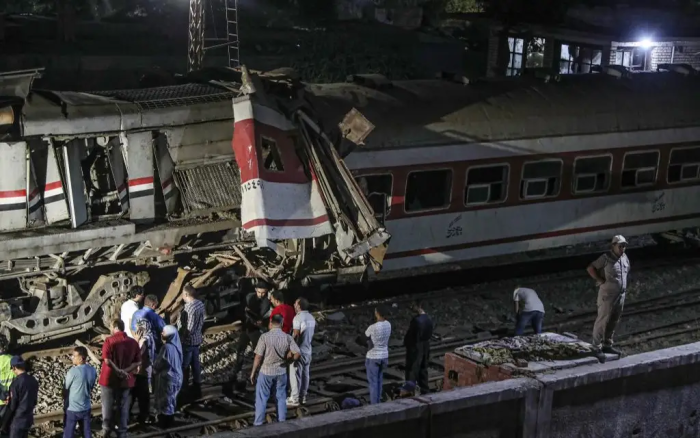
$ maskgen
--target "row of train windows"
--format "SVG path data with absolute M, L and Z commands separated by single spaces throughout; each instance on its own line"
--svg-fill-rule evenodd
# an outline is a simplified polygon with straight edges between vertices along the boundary
M 452 185 L 452 169 L 439 169 L 427 171 L 416 171 L 409 173 L 405 197 L 405 212 L 413 212 L 445 208 L 450 204 Z M 476 206 L 504 202 L 507 198 L 510 168 L 508 163 L 470 167 L 467 171 L 464 200 L 465 206 Z M 520 199 L 525 200 L 555 197 L 560 194 L 563 169 L 563 161 L 558 159 L 524 162 L 520 184 Z M 610 154 L 590 157 L 579 157 L 575 159 L 573 169 L 572 194 L 590 194 L 607 192 L 611 187 L 613 158 Z M 657 178 L 660 155 L 659 151 L 629 152 L 624 156 L 620 184 L 622 189 L 629 189 L 654 185 Z M 700 180 L 700 148 L 672 149 L 667 174 L 668 183 L 690 182 Z M 391 195 L 392 175 L 367 175 L 361 183 L 367 194 L 376 193 Z

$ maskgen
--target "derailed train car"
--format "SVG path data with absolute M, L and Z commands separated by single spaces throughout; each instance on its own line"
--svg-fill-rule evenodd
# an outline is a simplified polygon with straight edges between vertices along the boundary
M 245 69 L 226 80 L 200 80 L 173 87 L 93 93 L 29 91 L 30 75 L 17 75 L 14 96 L 2 101 L 0 184 L 0 279 L 19 279 L 24 294 L 0 302 L 1 329 L 25 344 L 84 330 L 112 316 L 131 284 L 148 280 L 139 269 L 119 272 L 120 265 L 171 266 L 196 253 L 223 266 L 235 261 L 251 272 L 285 282 L 308 278 L 339 282 L 448 269 L 465 262 L 603 240 L 614 234 L 636 235 L 674 231 L 680 236 L 697 233 L 700 216 L 700 80 L 691 68 L 669 65 L 668 72 L 621 75 L 619 67 L 605 67 L 600 74 L 484 80 L 467 85 L 446 80 L 390 81 L 375 75 L 352 75 L 347 83 L 318 85 L 297 83 L 288 73 L 248 74 Z M 108 269 L 88 293 L 70 281 L 75 272 Z M 207 296 L 211 313 L 233 306 L 231 289 Z M 174 286 L 164 300 L 167 305 L 179 289 Z M 179 281 L 188 274 L 180 269 Z
M 202 80 L 169 87 L 90 93 L 31 90 L 36 72 L 18 72 L 2 76 L 2 109 L 4 116 L 0 134 L 0 280 L 19 280 L 21 293 L 0 302 L 1 332 L 20 343 L 34 343 L 83 331 L 114 318 L 130 287 L 150 280 L 144 269 L 120 270 L 119 265 L 170 267 L 195 254 L 206 260 L 214 252 L 226 268 L 236 261 L 249 272 L 265 276 L 278 283 L 288 283 L 315 273 L 355 277 L 363 274 L 371 260 L 378 270 L 389 235 L 381 228 L 327 135 L 319 129 L 310 106 L 283 113 L 294 101 L 300 84 L 289 79 L 251 75 L 229 71 L 232 82 Z M 223 312 L 237 303 L 234 289 L 226 288 L 208 299 L 209 313 Z M 87 292 L 72 281 L 76 274 L 88 270 L 104 273 Z M 359 120 L 366 131 L 372 127 L 356 113 L 346 134 L 356 133 Z M 172 304 L 172 296 L 166 296 L 164 305 Z

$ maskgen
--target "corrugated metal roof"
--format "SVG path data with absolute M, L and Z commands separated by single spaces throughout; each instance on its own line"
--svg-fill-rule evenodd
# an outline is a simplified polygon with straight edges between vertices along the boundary
M 145 109 L 166 108 L 171 107 L 213 102 L 232 99 L 234 95 L 232 92 L 206 84 L 192 83 L 188 84 L 151 88 L 125 90 L 103 91 L 92 92 L 91 94 L 107 96 L 137 104 L 140 108 Z
M 672 128 L 700 125 L 700 77 L 685 77 L 671 73 L 634 74 L 631 79 L 619 79 L 601 74 L 563 76 L 559 83 L 546 83 L 529 77 L 477 82 L 466 86 L 440 80 L 396 81 L 390 89 L 377 90 L 350 83 L 309 86 L 309 98 L 326 128 L 336 125 L 353 106 L 361 111 L 376 127 L 366 140 L 366 148 L 407 147 L 420 145 L 502 141 L 529 138 L 564 136 Z

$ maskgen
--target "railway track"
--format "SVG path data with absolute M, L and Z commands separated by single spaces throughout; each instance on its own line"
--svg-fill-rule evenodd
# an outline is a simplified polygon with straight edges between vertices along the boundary
M 183 412 L 191 424 L 184 424 L 166 431 L 149 426 L 149 430 L 140 431 L 139 438 L 162 436 L 166 433 L 182 434 L 211 432 L 211 428 L 235 429 L 249 426 L 254 415 L 254 397 L 250 391 L 236 393 L 236 398 L 228 400 L 223 398 L 222 385 L 214 385 L 203 388 L 204 397 L 202 401 L 184 407 Z M 289 418 L 311 415 L 339 409 L 339 398 L 346 395 L 362 398 L 367 395 L 364 367 L 364 357 L 345 357 L 326 361 L 311 365 L 312 387 L 308 404 L 300 408 L 290 409 Z M 687 290 L 633 302 L 626 306 L 625 319 L 634 318 L 682 307 L 694 307 L 700 305 L 700 288 Z M 433 343 L 431 354 L 431 380 L 435 388 L 440 390 L 444 371 L 441 360 L 442 356 L 460 346 L 499 338 L 509 327 L 503 326 L 493 330 L 464 337 L 446 337 Z M 633 332 L 625 333 L 618 337 L 618 345 L 625 346 L 644 342 L 648 340 L 700 330 L 696 323 L 694 328 L 682 327 L 696 320 L 682 320 Z M 596 317 L 596 308 L 592 308 L 548 321 L 545 330 L 559 332 L 572 331 L 572 327 L 578 326 L 590 329 Z M 405 348 L 390 348 L 389 368 L 385 376 L 385 394 L 392 395 L 403 382 L 403 368 Z M 36 423 L 62 420 L 63 412 L 57 411 L 36 417 Z M 209 334 L 237 329 L 235 323 L 207 329 Z M 268 411 L 269 419 L 274 418 L 275 410 L 272 406 Z M 655 331 L 673 329 L 668 335 L 660 334 Z M 99 415 L 101 406 L 95 405 L 92 412 Z M 50 356 L 51 351 L 42 353 Z

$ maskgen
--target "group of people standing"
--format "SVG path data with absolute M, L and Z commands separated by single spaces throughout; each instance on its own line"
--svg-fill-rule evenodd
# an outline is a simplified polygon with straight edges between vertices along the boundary
M 284 294 L 280 291 L 270 292 L 271 284 L 259 279 L 255 285 L 255 291 L 246 295 L 245 302 L 243 329 L 239 339 L 232 379 L 242 380 L 238 376 L 242 368 L 246 350 L 252 346 L 254 353 L 254 363 L 248 380 L 255 385 L 256 400 L 254 425 L 264 424 L 267 402 L 274 393 L 277 403 L 277 417 L 279 421 L 285 421 L 287 408 L 305 404 L 309 385 L 309 373 L 312 356 L 312 341 L 316 324 L 315 318 L 309 313 L 309 301 L 303 297 L 296 300 L 293 307 L 284 303 Z M 292 387 L 288 396 L 287 386 Z
M 204 304 L 197 298 L 197 290 L 190 285 L 183 287 L 183 307 L 175 325 L 167 325 L 157 312 L 158 300 L 155 295 L 145 295 L 143 288 L 136 286 L 130 292 L 129 299 L 122 305 L 120 318 L 113 321 L 111 325 L 112 334 L 105 340 L 102 350 L 102 368 L 99 379 L 102 403 L 102 427 L 104 436 L 110 436 L 116 425 L 117 436 L 126 436 L 129 415 L 134 404 L 138 402 L 138 422 L 150 423 L 150 398 L 153 391 L 155 408 L 158 418 L 158 425 L 164 429 L 172 426 L 177 405 L 177 397 L 184 385 L 188 385 L 190 367 L 193 375 L 193 391 L 201 392 L 201 368 L 199 354 L 205 316 Z
M 309 384 L 309 373 L 312 356 L 312 342 L 316 321 L 308 310 L 309 302 L 304 298 L 296 299 L 294 307 L 284 304 L 283 292 L 277 291 L 269 293 L 270 287 L 266 282 L 258 282 L 255 291 L 247 295 L 246 302 L 244 330 L 239 341 L 234 377 L 241 370 L 246 349 L 253 345 L 255 357 L 249 380 L 256 386 L 255 425 L 264 424 L 267 402 L 274 393 L 276 399 L 278 421 L 285 421 L 288 407 L 295 407 L 306 403 Z M 430 353 L 430 341 L 433 331 L 433 322 L 424 311 L 420 302 L 416 300 L 411 307 L 415 314 L 404 339 L 406 350 L 406 386 L 415 390 L 417 385 L 423 394 L 429 391 L 428 368 Z M 368 349 L 365 363 L 371 404 L 381 403 L 384 372 L 388 366 L 389 342 L 391 335 L 391 324 L 387 319 L 388 311 L 382 305 L 374 310 L 375 322 L 367 328 L 365 333 Z M 288 380 L 291 386 L 290 394 L 287 398 Z

